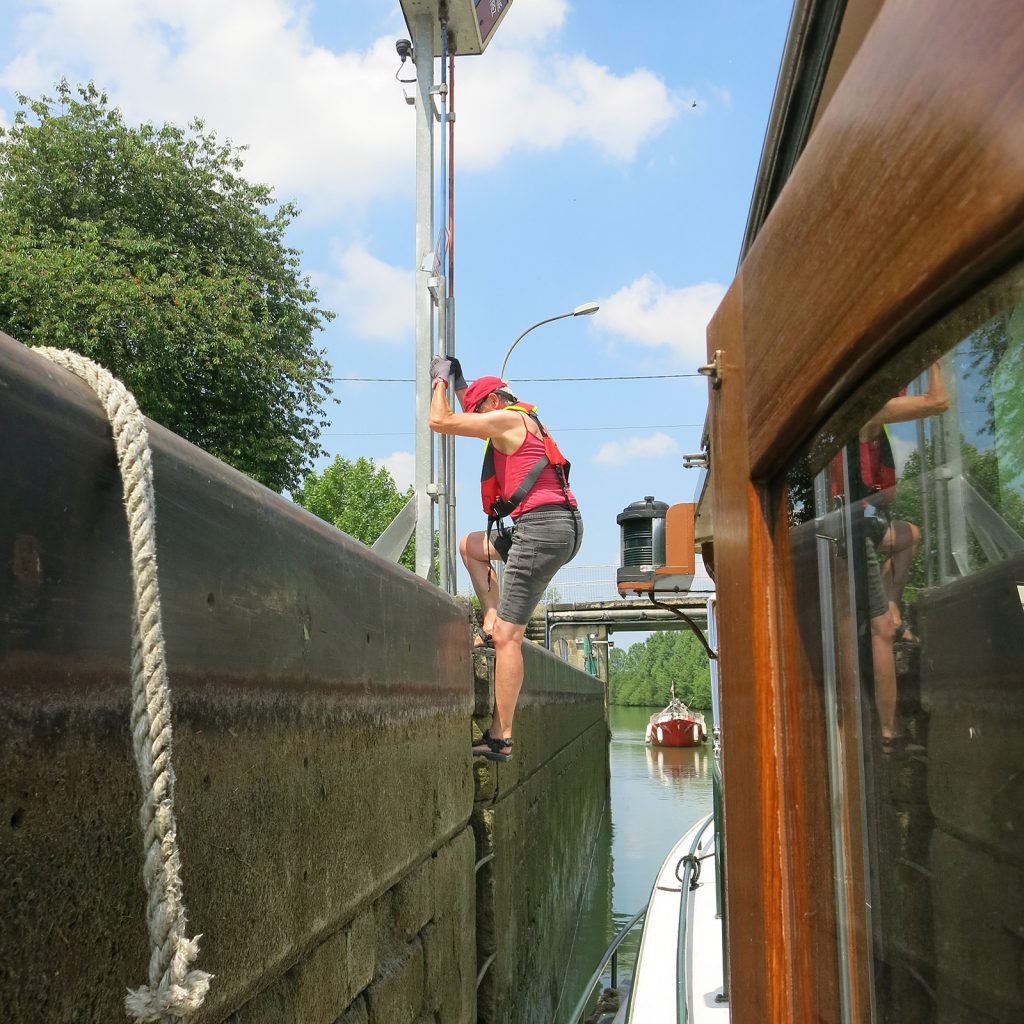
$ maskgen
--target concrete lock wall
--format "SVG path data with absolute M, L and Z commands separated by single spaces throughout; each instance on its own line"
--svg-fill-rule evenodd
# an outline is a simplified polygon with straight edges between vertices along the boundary
M 521 827 L 542 818 L 551 859 L 534 852 L 537 890 L 575 891 L 582 858 L 557 827 L 556 811 L 585 832 L 591 812 L 573 787 L 601 777 L 607 766 L 599 686 L 543 653 L 530 650 L 515 763 L 474 770 L 468 742 L 475 699 L 467 613 L 445 594 L 151 423 L 156 492 L 158 557 L 173 716 L 177 822 L 189 935 L 202 935 L 197 967 L 216 975 L 196 1022 L 339 1024 L 466 1024 L 477 1019 L 477 887 L 523 856 Z M 124 991 L 146 983 L 148 955 L 138 811 L 140 796 L 129 731 L 130 561 L 120 483 L 107 422 L 88 387 L 0 334 L 0 462 L 6 475 L 0 509 L 0 917 L 0 1018 L 7 1024 L 124 1021 Z M 489 874 L 474 875 L 488 803 L 501 828 L 513 827 Z M 519 897 L 500 928 L 521 943 L 540 904 Z M 498 935 L 501 955 L 485 993 L 510 976 L 505 965 L 520 954 Z
M 584 676 L 542 648 L 529 644 L 524 647 L 525 683 L 516 713 L 514 759 L 506 763 L 477 762 L 473 824 L 481 866 L 477 883 L 478 961 L 482 972 L 478 1004 L 479 1024 L 560 1024 L 581 993 L 565 989 L 566 964 L 587 893 L 601 881 L 594 876 L 595 844 L 609 795 L 607 746 L 608 730 L 604 712 L 604 686 L 599 680 Z M 493 685 L 493 661 L 476 656 L 477 729 L 488 725 Z M 589 926 L 596 931 L 610 920 L 611 906 L 595 906 L 592 913 L 602 920 Z

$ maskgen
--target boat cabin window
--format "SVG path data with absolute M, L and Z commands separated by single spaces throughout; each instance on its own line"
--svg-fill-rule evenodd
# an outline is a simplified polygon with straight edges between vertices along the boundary
M 827 726 L 839 963 L 848 966 L 840 990 L 846 1021 L 1024 1020 L 1024 535 L 1024 268 L 1015 268 L 906 347 L 827 427 L 788 475 L 790 530 L 799 633 L 820 689 Z

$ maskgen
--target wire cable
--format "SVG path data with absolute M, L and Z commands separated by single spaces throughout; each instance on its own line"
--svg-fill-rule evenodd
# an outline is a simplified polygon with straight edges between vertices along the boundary
M 704 426 L 703 422 L 695 423 L 661 424 L 578 427 L 574 428 L 568 427 L 563 428 L 555 427 L 550 428 L 551 431 L 566 432 L 583 432 L 617 430 L 676 429 L 681 428 L 696 428 Z M 327 437 L 360 437 L 383 436 L 413 436 L 415 431 L 374 432 L 322 432 L 320 436 Z
M 509 378 L 509 383 L 558 382 L 579 382 L 633 380 L 660 380 L 690 378 L 696 378 L 702 376 L 697 373 L 632 375 L 604 376 L 537 378 Z M 414 378 L 354 377 L 334 377 L 323 379 L 330 382 L 376 382 L 415 383 Z

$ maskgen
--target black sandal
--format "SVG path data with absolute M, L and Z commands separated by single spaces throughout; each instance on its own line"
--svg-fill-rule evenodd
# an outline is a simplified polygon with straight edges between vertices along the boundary
M 473 638 L 473 642 L 472 647 L 473 653 L 480 653 L 493 658 L 495 652 L 493 640 L 491 634 L 485 632 L 481 627 L 474 624 L 472 628 Z
M 511 750 L 513 743 L 512 738 L 502 739 L 497 739 L 490 737 L 489 730 L 484 732 L 479 740 L 475 741 L 472 748 L 474 756 L 482 756 L 490 760 L 498 762 L 505 762 L 511 760 L 512 756 Z
M 927 752 L 925 747 L 913 741 L 906 733 L 891 737 L 881 736 L 881 748 L 883 755 L 919 755 Z
M 912 647 L 919 647 L 921 643 L 920 639 L 916 636 L 905 622 L 901 622 L 900 626 L 896 630 L 893 642 L 902 643 Z

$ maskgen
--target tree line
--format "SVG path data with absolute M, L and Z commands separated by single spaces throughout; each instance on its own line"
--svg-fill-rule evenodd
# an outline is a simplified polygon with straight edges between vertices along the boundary
M 626 650 L 611 648 L 609 660 L 609 699 L 612 704 L 655 707 L 666 706 L 674 683 L 676 696 L 693 709 L 706 710 L 711 708 L 710 674 L 706 650 L 690 631 L 661 631 L 653 634 L 643 642 L 635 643 Z
M 289 491 L 296 502 L 365 544 L 372 544 L 413 493 L 399 491 L 388 470 L 363 457 L 353 461 L 338 457 L 319 473 L 313 466 L 326 453 L 319 440 L 329 402 L 332 368 L 314 338 L 335 315 L 320 305 L 316 291 L 300 270 L 300 252 L 285 243 L 285 232 L 300 212 L 292 203 L 277 203 L 270 187 L 243 178 L 243 149 L 222 142 L 197 119 L 185 128 L 167 124 L 131 126 L 93 83 L 75 89 L 62 80 L 54 97 L 18 97 L 20 107 L 9 129 L 0 128 L 0 329 L 26 345 L 65 348 L 89 357 L 121 379 L 134 394 L 144 414 L 275 491 Z M 416 565 L 413 541 L 400 559 L 411 570 Z

